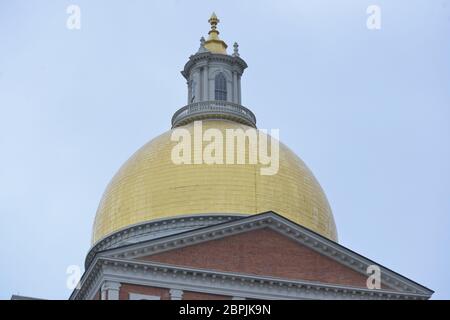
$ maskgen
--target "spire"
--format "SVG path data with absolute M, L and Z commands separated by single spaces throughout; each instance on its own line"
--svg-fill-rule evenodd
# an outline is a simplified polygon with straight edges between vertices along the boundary
M 226 50 L 228 46 L 227 45 L 224 41 L 222 41 L 219 37 L 220 32 L 217 30 L 217 26 L 220 21 L 215 13 L 213 13 L 208 21 L 209 22 L 211 26 L 211 30 L 209 31 L 209 35 L 208 39 L 205 43 L 205 48 L 209 51 L 213 53 L 223 54 L 227 54 Z
M 213 12 L 209 20 L 208 21 L 211 25 L 211 31 L 209 32 L 210 36 L 213 32 L 219 34 L 219 32 L 217 30 L 217 26 L 220 21 L 214 12 Z
M 234 57 L 238 57 L 240 56 L 239 51 L 239 46 L 237 42 L 235 42 L 233 48 L 234 46 L 234 51 L 233 55 Z
M 201 37 L 200 42 L 200 47 L 197 53 L 201 53 L 209 51 L 205 48 L 205 45 L 206 41 L 204 37 Z

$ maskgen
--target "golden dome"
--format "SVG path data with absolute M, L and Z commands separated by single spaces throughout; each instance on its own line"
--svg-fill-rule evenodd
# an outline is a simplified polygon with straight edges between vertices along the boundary
M 329 204 L 321 187 L 309 169 L 290 149 L 280 143 L 280 161 L 278 174 L 271 176 L 260 175 L 261 165 L 175 165 L 171 159 L 171 152 L 176 143 L 171 140 L 172 130 L 152 140 L 133 155 L 123 166 L 109 184 L 101 201 L 94 222 L 92 242 L 94 244 L 105 237 L 129 226 L 158 219 L 170 218 L 189 215 L 210 214 L 239 214 L 250 215 L 269 211 L 273 211 L 330 239 L 337 241 L 336 227 Z M 244 125 L 224 120 L 204 120 L 202 129 L 216 128 L 225 133 L 225 129 L 251 128 Z M 194 124 L 190 123 L 182 127 L 193 133 Z

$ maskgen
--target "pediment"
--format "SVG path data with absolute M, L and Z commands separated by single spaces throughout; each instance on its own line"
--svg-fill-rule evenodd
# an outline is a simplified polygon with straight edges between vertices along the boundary
M 198 229 L 102 252 L 98 256 L 120 259 L 126 259 L 159 263 L 202 270 L 230 272 L 292 280 L 297 280 L 364 288 L 368 277 L 367 271 L 369 266 L 376 265 L 381 269 L 381 287 L 391 291 L 418 294 L 432 294 L 432 291 L 328 239 L 273 212 L 269 212 Z

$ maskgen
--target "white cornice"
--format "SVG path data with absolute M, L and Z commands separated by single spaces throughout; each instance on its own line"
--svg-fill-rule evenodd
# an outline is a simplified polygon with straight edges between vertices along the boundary
M 421 300 L 428 299 L 428 295 L 397 292 L 386 290 L 371 290 L 349 286 L 333 285 L 308 281 L 297 281 L 271 277 L 247 275 L 243 274 L 181 267 L 157 263 L 132 260 L 104 258 L 97 257 L 94 262 L 95 267 L 84 281 L 79 291 L 74 292 L 71 299 L 93 299 L 104 281 L 109 281 L 146 286 L 166 288 L 228 296 L 239 296 L 254 299 L 326 299 L 330 300 L 337 299 L 341 300 L 350 299 L 392 299 Z
M 210 52 L 204 52 L 202 53 L 198 53 L 190 57 L 188 62 L 185 65 L 184 70 L 180 73 L 188 80 L 192 68 L 198 64 L 214 62 L 225 62 L 229 64 L 237 66 L 241 75 L 248 66 L 246 62 L 242 58 L 234 56 L 221 54 L 214 54 Z

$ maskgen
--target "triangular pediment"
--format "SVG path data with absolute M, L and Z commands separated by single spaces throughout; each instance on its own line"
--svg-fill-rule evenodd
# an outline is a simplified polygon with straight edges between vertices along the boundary
M 236 234 L 231 234 L 224 237 L 179 248 L 136 258 L 140 260 L 199 269 L 238 273 L 261 276 L 267 276 L 295 280 L 302 280 L 359 287 L 365 287 L 367 277 L 304 245 L 267 226 L 253 230 L 249 230 Z
M 356 253 L 306 228 L 296 224 L 273 212 L 243 218 L 236 221 L 228 222 L 160 238 L 105 251 L 97 255 L 104 257 L 152 262 L 189 268 L 246 274 L 267 277 L 272 277 L 291 280 L 298 280 L 354 287 L 365 288 L 368 276 L 367 271 L 369 266 L 378 266 L 381 271 L 381 287 L 386 290 L 419 294 L 432 294 L 432 291 Z

